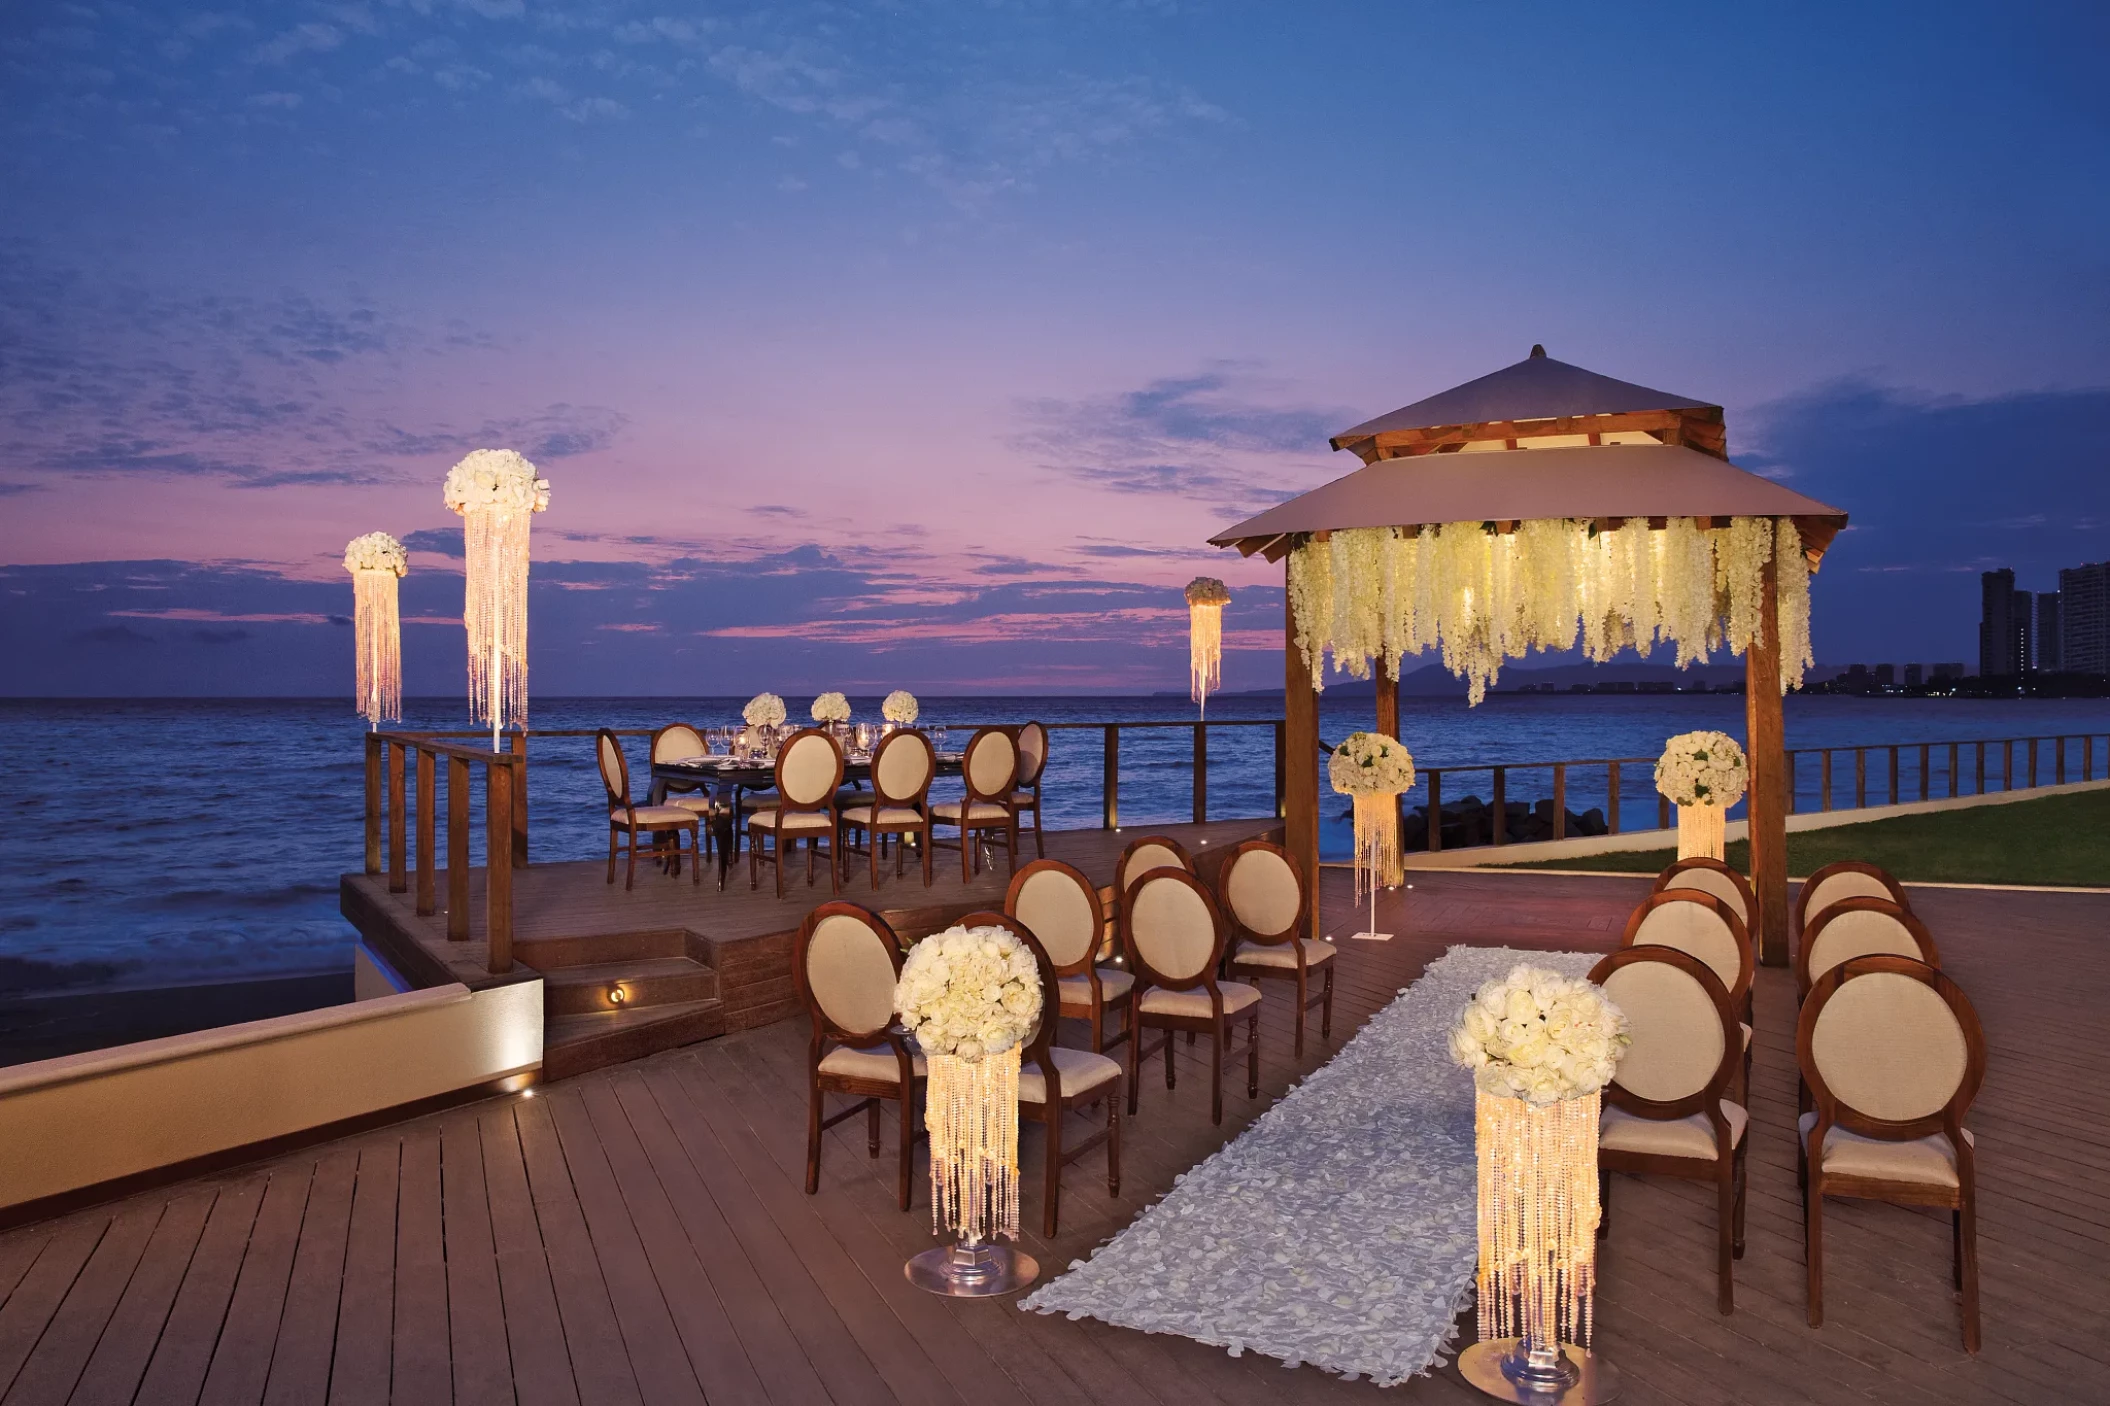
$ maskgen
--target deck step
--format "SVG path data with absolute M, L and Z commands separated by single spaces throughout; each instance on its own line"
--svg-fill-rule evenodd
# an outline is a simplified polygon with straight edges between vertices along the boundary
M 548 1016 L 545 1021 L 543 1080 L 557 1080 L 724 1034 L 727 1027 L 722 1003 L 716 998 L 641 1007 L 634 1009 Z
M 719 996 L 717 974 L 712 968 L 685 957 L 660 957 L 544 968 L 545 1012 L 549 1017 L 635 1011 L 663 1005 L 692 1003 Z

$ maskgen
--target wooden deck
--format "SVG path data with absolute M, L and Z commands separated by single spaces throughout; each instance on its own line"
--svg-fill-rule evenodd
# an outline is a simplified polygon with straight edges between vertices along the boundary
M 932 1243 L 924 1192 L 909 1215 L 894 1209 L 888 1158 L 868 1162 L 854 1124 L 832 1137 L 819 1197 L 803 1195 L 803 1029 L 788 1021 L 378 1131 L 0 1235 L 0 1403 L 591 1403 L 1225 1403 L 1480 1400 L 1447 1371 L 1390 1392 L 1170 1338 L 924 1296 L 903 1281 L 902 1259 Z M 2110 1100 L 2108 896 L 1916 890 L 1913 897 L 1985 1021 L 1991 1072 L 1971 1120 L 1980 1148 L 1985 1352 L 1965 1356 L 1947 1271 L 1947 1219 L 1933 1213 L 1838 1202 L 1828 1210 L 1828 1324 L 1806 1328 L 1792 1138 L 1791 978 L 1770 968 L 1759 979 L 1748 1257 L 1738 1265 L 1736 1314 L 1714 1312 L 1710 1188 L 1616 1178 L 1613 1228 L 1601 1261 L 1600 1344 L 1636 1403 L 1905 1403 L 2110 1401 Z M 1468 873 L 1423 875 L 1386 905 L 1396 941 L 1345 949 L 1336 1044 L 1453 941 L 1561 948 L 1610 947 L 1646 880 Z M 1089 1160 L 1066 1177 L 1062 1236 L 1027 1244 L 1055 1272 L 1120 1228 L 1331 1050 L 1314 1039 L 1301 1063 L 1290 1058 L 1285 1004 L 1269 992 L 1262 1100 L 1228 1092 L 1226 1126 L 1212 1129 L 1200 1070 L 1171 1095 L 1152 1077 L 1124 1146 L 1124 1196 L 1112 1201 Z M 1327 874 L 1328 914 L 1338 931 L 1351 923 L 1344 875 Z M 1025 1221 L 1038 1226 L 1037 1179 L 1027 1177 Z

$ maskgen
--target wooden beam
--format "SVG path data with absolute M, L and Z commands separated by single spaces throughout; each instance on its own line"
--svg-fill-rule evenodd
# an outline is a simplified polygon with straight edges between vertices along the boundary
M 1320 871 L 1318 865 L 1318 700 L 1303 655 L 1295 644 L 1293 620 L 1285 620 L 1285 751 L 1284 803 L 1285 845 L 1306 879 L 1308 935 L 1323 936 L 1319 924 Z
M 1390 659 L 1381 655 L 1375 663 L 1374 679 L 1375 691 L 1376 730 L 1384 735 L 1400 741 L 1399 697 L 1398 684 L 1389 671 Z M 1395 825 L 1399 826 L 1402 834 L 1406 801 L 1403 794 L 1395 799 Z
M 1627 431 L 1653 432 L 1681 429 L 1686 413 L 1667 409 L 1613 414 L 1560 416 L 1540 419 L 1499 421 L 1387 431 L 1357 440 L 1340 442 L 1340 447 L 1354 449 L 1366 462 L 1428 453 L 1473 442 L 1581 434 L 1585 435 Z
M 1783 709 L 1779 680 L 1779 646 L 1775 564 L 1769 560 L 1763 576 L 1760 636 L 1746 649 L 1747 758 L 1749 769 L 1747 807 L 1752 885 L 1758 902 L 1757 940 L 1760 960 L 1771 967 L 1789 964 L 1786 844 L 1787 801 Z

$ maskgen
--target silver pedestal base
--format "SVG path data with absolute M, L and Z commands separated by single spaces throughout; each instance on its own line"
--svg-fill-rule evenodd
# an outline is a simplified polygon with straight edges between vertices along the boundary
M 1559 1355 L 1548 1362 L 1536 1363 L 1519 1351 L 1521 1339 L 1509 1338 L 1483 1341 L 1463 1350 L 1457 1357 L 1458 1370 L 1468 1383 L 1495 1399 L 1524 1406 L 1596 1406 L 1616 1400 L 1620 1390 L 1617 1374 L 1607 1363 L 1574 1344 L 1561 1344 Z
M 1035 1258 L 1010 1248 L 987 1243 L 939 1247 L 915 1255 L 904 1264 L 904 1276 L 915 1286 L 935 1294 L 957 1297 L 982 1297 L 1012 1293 L 1033 1283 L 1039 1271 Z

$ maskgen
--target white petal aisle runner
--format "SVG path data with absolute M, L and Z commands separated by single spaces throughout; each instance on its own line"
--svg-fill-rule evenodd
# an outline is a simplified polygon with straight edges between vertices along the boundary
M 1521 962 L 1585 976 L 1597 955 L 1454 946 L 1323 1066 L 1264 1113 L 1242 1135 L 1177 1180 L 1172 1190 L 1099 1250 L 1025 1299 L 1020 1307 L 1188 1338 L 1392 1386 L 1429 1369 L 1447 1347 L 1457 1313 L 1470 1303 L 1477 1251 L 1474 1104 L 1471 1078 L 1448 1059 L 1448 1030 L 1474 988 Z

